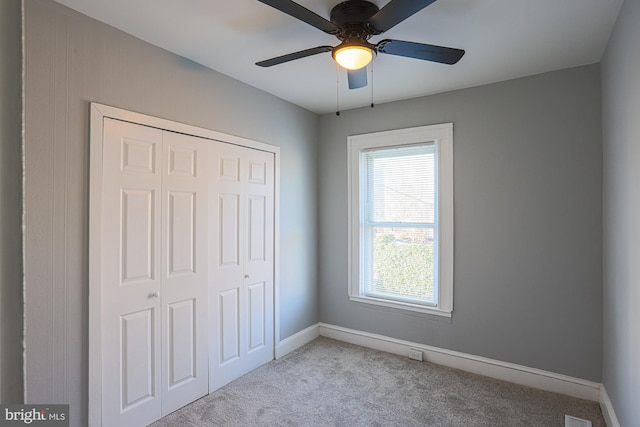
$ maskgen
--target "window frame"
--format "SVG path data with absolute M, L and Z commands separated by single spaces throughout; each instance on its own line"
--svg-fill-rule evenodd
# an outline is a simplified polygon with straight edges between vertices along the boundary
M 358 302 L 450 317 L 453 311 L 453 139 L 453 123 L 440 124 L 364 134 L 348 136 L 347 140 L 348 160 L 348 246 L 349 250 L 348 273 L 348 292 L 350 300 Z M 361 205 L 363 187 L 361 183 L 366 181 L 366 170 L 363 166 L 363 152 L 367 150 L 424 144 L 434 143 L 436 151 L 437 176 L 436 227 L 437 238 L 436 269 L 433 276 L 437 278 L 437 288 L 433 290 L 437 295 L 435 306 L 412 301 L 408 298 L 386 298 L 367 294 L 362 283 L 362 271 L 361 267 L 363 253 L 362 246 L 362 212 Z

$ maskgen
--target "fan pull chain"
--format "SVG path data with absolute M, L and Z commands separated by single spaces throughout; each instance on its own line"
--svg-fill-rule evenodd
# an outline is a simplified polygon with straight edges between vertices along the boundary
M 338 66 L 336 64 L 336 116 L 340 116 L 339 99 L 339 78 L 340 70 Z
M 371 65 L 371 105 L 370 103 L 371 108 L 374 108 L 374 62 L 372 61 L 370 65 Z

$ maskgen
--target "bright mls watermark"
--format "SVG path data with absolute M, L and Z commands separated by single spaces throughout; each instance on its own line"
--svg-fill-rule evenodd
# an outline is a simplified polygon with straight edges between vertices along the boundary
M 69 427 L 69 404 L 43 405 L 0 404 L 0 427 L 25 426 L 25 425 L 41 427 Z

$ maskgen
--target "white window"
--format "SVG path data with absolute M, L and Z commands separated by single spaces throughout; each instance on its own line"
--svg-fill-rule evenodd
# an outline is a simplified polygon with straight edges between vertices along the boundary
M 349 229 L 350 248 L 349 295 L 352 300 L 451 317 L 453 306 L 453 125 L 450 123 L 352 136 L 348 137 L 349 213 L 350 220 Z

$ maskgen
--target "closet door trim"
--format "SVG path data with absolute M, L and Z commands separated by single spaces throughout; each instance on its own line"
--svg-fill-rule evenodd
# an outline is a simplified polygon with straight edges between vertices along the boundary
M 103 168 L 103 131 L 105 118 L 110 118 L 175 132 L 273 153 L 275 158 L 274 209 L 274 355 L 280 343 L 279 306 L 279 223 L 280 147 L 240 137 L 164 119 L 93 102 L 90 106 L 90 147 L 89 244 L 89 393 L 88 398 L 89 426 L 100 426 L 102 422 L 102 356 L 101 339 L 102 334 L 101 315 L 101 247 Z

